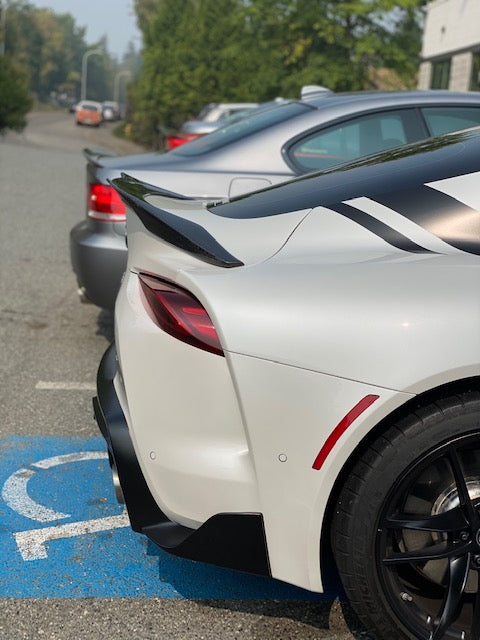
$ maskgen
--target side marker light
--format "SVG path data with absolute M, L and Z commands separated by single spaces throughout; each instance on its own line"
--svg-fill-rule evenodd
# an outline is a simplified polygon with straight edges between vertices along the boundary
M 313 469 L 320 470 L 328 456 L 339 439 L 357 418 L 377 400 L 380 396 L 371 394 L 366 396 L 355 405 L 344 417 L 330 434 L 319 452 L 312 466 Z

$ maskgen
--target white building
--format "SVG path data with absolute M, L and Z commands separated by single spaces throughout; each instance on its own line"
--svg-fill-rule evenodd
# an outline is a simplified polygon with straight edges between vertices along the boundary
M 427 5 L 426 10 L 425 22 L 418 87 L 424 89 L 476 90 L 480 90 L 480 0 L 433 0 Z

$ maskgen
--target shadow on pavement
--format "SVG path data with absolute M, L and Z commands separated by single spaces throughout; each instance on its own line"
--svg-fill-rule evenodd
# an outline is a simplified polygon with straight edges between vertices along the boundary
M 112 311 L 105 309 L 101 309 L 97 317 L 97 326 L 96 335 L 102 336 L 106 338 L 108 342 L 112 342 L 114 338 L 114 316 Z
M 150 556 L 159 556 L 159 581 L 168 583 L 183 597 L 195 601 L 204 608 L 207 616 L 209 609 L 221 609 L 225 611 L 247 615 L 248 630 L 244 628 L 238 630 L 239 637 L 261 640 L 286 639 L 316 640 L 324 638 L 330 640 L 371 640 L 348 603 L 335 571 L 330 568 L 324 578 L 325 593 L 318 594 L 272 579 L 234 571 L 199 562 L 194 562 L 166 554 L 149 540 L 146 553 Z M 205 597 L 206 593 L 213 594 Z

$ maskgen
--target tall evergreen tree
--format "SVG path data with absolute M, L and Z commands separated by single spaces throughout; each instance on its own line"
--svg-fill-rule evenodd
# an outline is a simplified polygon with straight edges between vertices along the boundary
M 26 126 L 26 115 L 32 105 L 32 100 L 28 91 L 28 81 L 21 69 L 13 61 L 7 54 L 0 57 L 0 134 L 9 129 L 20 131 Z

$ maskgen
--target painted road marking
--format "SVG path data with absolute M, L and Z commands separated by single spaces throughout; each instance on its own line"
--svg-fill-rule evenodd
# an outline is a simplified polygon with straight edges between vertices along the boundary
M 108 459 L 107 453 L 102 451 L 87 451 L 55 456 L 34 462 L 30 466 L 36 469 L 22 468 L 15 472 L 5 481 L 2 491 L 2 497 L 8 506 L 19 514 L 39 522 L 46 522 L 70 518 L 71 515 L 50 509 L 31 499 L 28 494 L 27 483 L 36 473 L 35 469 L 44 470 L 61 465 L 91 460 Z M 61 525 L 40 529 L 23 531 L 14 533 L 18 548 L 25 562 L 47 558 L 47 549 L 45 543 L 48 541 L 88 534 L 100 531 L 106 531 L 116 528 L 129 526 L 128 514 L 126 510 L 119 516 L 114 516 Z
M 80 391 L 84 390 L 89 391 L 96 391 L 96 384 L 87 382 L 68 382 L 42 381 L 38 381 L 36 385 L 35 384 L 35 389 L 40 390 L 55 390 Z
M 35 469 L 21 468 L 12 474 L 5 482 L 2 489 L 2 498 L 10 508 L 24 516 L 39 522 L 46 522 L 63 519 L 71 517 L 71 515 L 52 510 L 32 500 L 28 494 L 27 487 L 27 483 L 36 473 Z M 48 469 L 52 467 L 76 461 L 81 461 L 99 459 L 104 459 L 108 457 L 106 452 L 96 451 L 91 452 L 81 452 L 52 457 L 32 463 L 30 466 L 40 469 Z
M 30 561 L 48 558 L 45 543 L 48 541 L 95 533 L 101 531 L 106 531 L 121 527 L 125 527 L 129 526 L 129 521 L 127 513 L 125 509 L 121 515 L 60 525 L 41 529 L 18 532 L 14 533 L 18 548 L 24 561 Z
M 21 468 L 12 474 L 5 482 L 2 489 L 2 498 L 9 507 L 20 514 L 28 518 L 41 522 L 46 522 L 61 519 L 68 518 L 70 514 L 65 514 L 45 507 L 32 500 L 28 495 L 27 490 L 27 483 L 35 474 L 34 469 Z
M 17 598 L 81 598 L 92 597 L 226 599 L 333 600 L 339 592 L 333 590 L 322 596 L 270 579 L 257 577 L 175 557 L 162 551 L 142 535 L 131 531 L 123 506 L 116 501 L 103 438 L 37 437 L 0 437 L 0 590 L 0 597 Z

